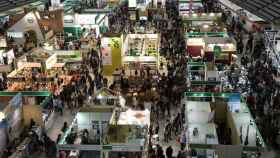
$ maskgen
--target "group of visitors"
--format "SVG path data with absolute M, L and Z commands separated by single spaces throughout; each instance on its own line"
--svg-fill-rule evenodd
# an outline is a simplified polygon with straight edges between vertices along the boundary
M 245 91 L 240 91 L 246 94 L 246 100 L 252 114 L 256 121 L 258 127 L 266 143 L 276 148 L 280 148 L 280 120 L 279 116 L 280 110 L 280 95 L 279 88 L 280 90 L 279 77 L 279 71 L 273 60 L 276 60 L 273 58 L 271 58 L 270 52 L 266 51 L 266 47 L 265 40 L 264 31 L 260 30 L 256 30 L 254 33 L 248 32 L 244 30 L 240 21 L 239 18 L 232 16 L 228 13 L 224 13 L 225 17 L 229 18 L 232 17 L 230 25 L 231 30 L 237 42 L 237 50 L 241 57 L 241 63 L 240 68 L 244 68 L 247 72 L 245 78 L 247 79 L 246 83 L 246 87 Z

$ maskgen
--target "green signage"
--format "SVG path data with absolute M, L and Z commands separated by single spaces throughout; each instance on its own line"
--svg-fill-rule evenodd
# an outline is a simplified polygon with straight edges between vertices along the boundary
M 215 44 L 214 49 L 213 47 L 215 57 L 219 57 L 222 52 L 222 48 L 220 46 L 216 45 Z
M 103 145 L 102 148 L 102 150 L 112 150 L 112 145 Z

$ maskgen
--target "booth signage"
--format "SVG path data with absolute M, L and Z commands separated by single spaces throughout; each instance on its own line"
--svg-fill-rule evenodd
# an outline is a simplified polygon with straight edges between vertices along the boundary
M 53 67 L 54 64 L 57 63 L 57 56 L 58 55 L 54 54 L 46 60 L 46 69 L 51 69 L 49 68 Z
M 214 53 L 215 57 L 219 57 L 222 52 L 222 50 L 220 46 L 216 45 L 215 45 L 213 49 L 214 49 Z

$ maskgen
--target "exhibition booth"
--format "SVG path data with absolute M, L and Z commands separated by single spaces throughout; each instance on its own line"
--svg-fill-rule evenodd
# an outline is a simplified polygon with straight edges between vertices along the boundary
M 42 128 L 47 126 L 49 122 L 53 119 L 51 110 L 46 106 L 50 100 L 50 93 L 46 92 L 10 92 L 2 91 L 0 93 L 1 107 L 0 117 L 1 115 L 0 128 L 1 137 L 0 149 L 0 153 L 5 149 L 7 140 L 11 143 L 11 142 L 15 141 L 14 145 L 18 147 L 14 154 L 19 155 L 23 155 L 30 152 L 27 146 L 30 142 L 30 138 L 24 138 L 22 140 L 20 136 L 25 130 L 30 128 L 30 121 L 32 118 L 35 123 L 35 127 L 34 125 L 31 130 L 37 133 L 40 138 L 42 133 L 40 132 Z
M 123 48 L 122 53 L 122 60 L 124 67 L 125 67 L 129 70 L 134 69 L 140 69 L 140 67 L 143 67 L 148 66 L 152 69 L 157 70 L 159 66 L 159 62 L 160 58 L 158 48 L 159 50 L 159 35 L 157 34 L 128 34 L 125 39 Z
M 193 13 L 196 13 L 203 12 L 204 8 L 201 0 L 179 0 L 178 6 L 179 10 L 179 13 L 181 16 Z
M 30 146 L 34 145 L 32 140 L 31 133 L 36 133 L 40 141 L 42 137 L 42 130 L 44 127 L 47 131 L 50 126 L 50 122 L 53 121 L 53 114 L 51 109 L 46 105 L 49 105 L 51 95 L 47 92 L 33 92 L 29 91 L 21 92 L 12 92 L 2 91 L 0 94 L 0 99 L 3 104 L 10 98 L 14 98 L 9 102 L 9 104 L 3 111 L 4 122 L 1 122 L 2 127 L 6 129 L 9 136 L 9 143 L 13 143 L 13 148 L 17 149 L 11 155 L 12 158 L 20 158 L 27 157 L 35 152 Z M 35 122 L 33 123 L 31 127 L 31 119 Z M 29 135 L 26 137 L 21 137 L 21 135 Z M 1 139 L 3 138 L 1 135 Z M 5 141 L 1 141 L 2 143 Z
M 188 26 L 199 26 L 205 24 L 209 25 L 213 25 L 215 24 L 220 25 L 221 21 L 221 13 L 193 13 L 191 14 L 183 14 L 182 16 L 184 23 Z
M 227 37 L 205 37 L 204 39 L 206 46 L 204 52 L 205 50 L 205 59 L 208 61 L 213 61 L 213 60 L 217 63 L 231 64 L 233 62 L 237 60 L 237 55 L 236 57 L 237 50 L 235 41 L 231 38 Z
M 108 17 L 105 13 L 99 12 L 93 12 L 91 13 L 77 14 L 72 14 L 64 15 L 64 32 L 67 39 L 67 37 L 75 39 L 80 39 L 81 37 L 85 40 L 90 40 L 88 39 L 94 38 L 94 39 L 100 35 L 104 29 L 100 29 L 103 27 L 108 27 L 109 25 L 108 21 Z
M 211 67 L 210 64 L 206 63 L 194 62 L 189 62 L 187 66 L 188 70 L 188 87 L 190 87 L 190 91 L 201 92 L 220 92 L 222 87 L 222 84 L 219 73 L 217 70 L 213 69 L 208 69 Z
M 187 33 L 186 46 L 187 44 L 187 51 L 188 55 L 194 58 L 203 58 L 204 60 L 209 62 L 214 61 L 217 63 L 231 64 L 231 63 L 236 61 L 237 57 L 236 54 L 235 56 L 237 50 L 235 41 L 231 38 L 227 37 L 226 33 L 221 32 L 219 33 L 211 33 L 205 32 L 207 33 Z
M 188 135 L 190 148 L 196 151 L 196 156 L 208 156 L 212 157 L 215 155 L 219 156 L 227 154 L 237 158 L 254 156 L 260 151 L 264 150 L 266 146 L 261 136 L 254 120 L 246 104 L 241 101 L 240 93 L 214 93 L 192 92 L 187 92 L 185 96 L 186 101 L 185 102 L 185 116 L 187 116 L 188 130 L 186 134 Z
M 142 111 L 135 111 L 130 109 L 122 111 L 121 110 L 111 106 L 84 106 L 78 113 L 71 126 L 63 133 L 61 133 L 61 138 L 58 144 L 59 151 L 67 151 L 68 155 L 74 157 L 79 157 L 81 153 L 86 152 L 95 152 L 96 156 L 99 157 L 113 158 L 121 153 L 130 158 L 137 156 L 141 157 L 147 154 L 147 142 L 148 129 L 150 122 L 150 113 L 148 110 Z
M 79 74 L 73 74 L 71 70 L 66 68 L 64 63 L 57 63 L 58 58 L 56 53 L 52 54 L 48 52 L 45 52 L 40 49 L 26 56 L 21 57 L 18 61 L 17 66 L 18 68 L 11 72 L 8 76 L 8 91 L 50 91 L 55 94 L 59 94 L 62 90 L 63 86 L 70 84 L 73 79 L 75 79 L 75 75 Z
M 112 158 L 117 156 L 120 152 L 120 150 L 122 150 L 125 157 L 131 158 L 136 156 L 139 157 L 145 157 L 147 156 L 148 148 L 148 144 L 149 136 L 148 131 L 150 124 L 150 112 L 149 110 L 137 111 L 129 109 L 125 110 L 127 111 L 114 111 L 114 113 L 111 118 L 107 136 L 106 139 L 106 143 L 110 144 L 117 149 L 119 150 L 117 151 L 113 150 L 109 152 L 108 153 L 107 157 Z M 122 149 L 121 145 L 122 146 L 127 146 L 126 148 Z

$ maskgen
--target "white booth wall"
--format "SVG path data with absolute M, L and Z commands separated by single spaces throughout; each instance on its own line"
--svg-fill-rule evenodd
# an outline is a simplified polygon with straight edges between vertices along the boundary
M 7 32 L 8 36 L 10 36 L 14 34 L 18 34 L 19 35 L 17 39 L 16 35 L 14 38 L 15 42 L 19 44 L 23 44 L 25 42 L 24 33 L 25 32 L 31 30 L 35 31 L 36 33 L 37 41 L 40 42 L 44 40 L 43 34 L 42 33 L 38 22 L 37 19 L 36 14 L 35 16 L 34 12 L 30 12 L 27 14 L 10 28 L 9 28 Z M 24 35 L 23 36 L 23 37 L 20 36 Z

